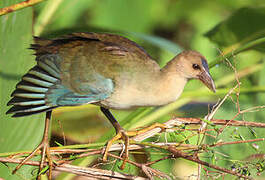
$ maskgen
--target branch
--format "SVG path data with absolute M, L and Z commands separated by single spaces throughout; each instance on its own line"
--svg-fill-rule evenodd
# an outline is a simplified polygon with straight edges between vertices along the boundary
M 196 162 L 199 164 L 213 168 L 222 172 L 228 173 L 239 177 L 250 178 L 236 172 L 224 168 L 209 164 L 209 163 L 202 161 L 197 157 L 197 153 L 192 156 L 182 151 L 185 150 L 198 150 L 198 145 L 194 145 L 179 143 L 155 143 L 139 142 L 156 135 L 165 131 L 174 131 L 174 128 L 181 126 L 207 123 L 213 125 L 240 126 L 265 127 L 265 123 L 261 123 L 241 121 L 231 120 L 216 119 L 212 119 L 209 121 L 202 120 L 198 118 L 176 118 L 168 121 L 163 124 L 162 128 L 155 126 L 147 131 L 131 138 L 132 142 L 128 149 L 133 150 L 147 148 L 151 148 L 162 149 L 170 151 L 174 156 L 181 157 L 188 160 Z M 88 177 L 106 179 L 111 177 L 115 179 L 120 178 L 125 178 L 129 179 L 142 178 L 137 176 L 126 175 L 110 171 L 105 170 L 101 170 L 93 168 L 86 168 L 68 165 L 69 161 L 74 160 L 70 158 L 71 159 L 64 159 L 56 161 L 58 165 L 54 169 L 58 171 L 69 172 L 79 175 L 87 176 Z M 60 147 L 55 147 L 51 148 L 51 154 L 62 154 L 77 153 L 76 159 L 77 158 L 99 154 L 103 154 L 101 153 L 104 152 L 104 146 L 97 149 L 82 149 L 85 148 L 91 147 L 91 143 L 90 145 L 79 146 L 81 145 L 73 146 L 75 145 Z M 145 164 L 141 164 L 131 161 L 128 158 L 127 162 L 136 166 L 141 169 L 149 178 L 153 176 L 159 176 L 165 178 L 170 179 L 170 177 L 166 177 L 166 175 L 159 171 L 148 167 L 149 165 L 165 159 L 159 159 L 158 161 L 148 162 Z M 14 157 L 24 155 L 28 152 L 14 152 L 12 153 L 0 153 L 0 156 L 11 156 L 8 158 L 0 158 L 0 162 L 8 162 L 19 163 L 22 161 L 19 159 L 14 159 Z M 232 144 L 245 143 L 257 141 L 264 141 L 264 138 L 257 139 L 249 140 L 230 142 L 221 142 L 208 146 L 211 147 L 220 146 Z M 118 151 L 123 150 L 124 147 L 120 143 L 112 145 L 110 151 Z M 26 164 L 31 165 L 38 166 L 39 162 L 30 161 Z M 122 157 L 116 156 L 109 153 L 109 155 L 117 159 L 123 159 Z M 168 154 L 166 159 L 172 157 L 172 155 Z
M 216 147 L 226 145 L 236 144 L 245 143 L 256 142 L 260 141 L 264 141 L 265 139 L 265 138 L 259 138 L 257 139 L 243 140 L 239 141 L 227 142 L 219 142 L 215 144 L 209 145 L 209 147 Z
M 10 13 L 14 11 L 22 9 L 28 7 L 32 6 L 45 0 L 28 0 L 21 2 L 4 8 L 2 8 L 0 10 L 0 16 L 3 15 Z
M 245 121 L 230 120 L 216 119 L 211 119 L 212 126 L 213 125 L 220 125 L 237 126 L 243 126 L 250 127 L 265 128 L 265 123 L 261 123 Z M 173 120 L 175 120 L 181 122 L 186 125 L 196 124 L 200 124 L 205 121 L 200 120 L 202 119 L 196 118 L 177 118 Z
M 138 176 L 128 175 L 112 171 L 99 169 L 95 168 L 84 167 L 80 167 L 68 164 L 59 164 L 61 165 L 56 165 L 56 167 L 54 167 L 54 170 L 57 171 L 72 173 L 74 174 L 92 178 L 107 179 L 125 179 L 129 179 L 144 180 L 147 178 L 140 177 Z M 22 160 L 9 158 L 1 158 L 0 156 L 0 162 L 9 163 L 16 163 L 18 164 L 22 162 Z M 40 163 L 36 161 L 29 161 L 25 163 L 26 165 L 39 166 Z M 47 165 L 47 164 L 48 163 L 44 164 Z
M 265 128 L 265 123 L 250 122 L 244 121 L 231 120 L 215 119 L 211 119 L 210 121 L 211 125 L 217 125 L 236 126 L 241 126 L 252 127 Z M 164 124 L 166 127 L 166 129 L 169 129 L 177 126 L 186 125 L 200 125 L 206 122 L 198 118 L 174 118 L 176 119 L 172 119 L 164 123 Z M 165 130 L 161 129 L 163 128 L 157 127 L 155 128 L 150 130 L 146 132 L 136 136 L 132 138 L 135 141 L 142 141 L 159 133 Z
M 77 157 L 82 157 L 86 156 L 99 154 L 103 154 L 105 147 L 103 147 L 99 149 L 83 149 L 84 147 L 81 149 L 71 149 L 67 146 L 61 146 L 59 147 L 52 147 L 50 148 L 51 154 L 73 154 L 73 153 L 80 154 L 79 156 Z M 181 148 L 190 149 L 190 148 L 195 149 L 199 147 L 195 145 L 176 143 L 164 143 L 160 142 L 162 143 L 152 143 L 153 146 L 162 146 L 160 147 L 167 146 L 176 146 Z M 32 152 L 30 150 L 28 151 L 12 152 L 4 153 L 0 153 L 0 157 L 5 157 L 10 156 L 8 157 L 16 158 L 19 156 L 24 156 Z M 130 144 L 128 148 L 130 150 L 128 151 L 139 150 L 148 148 L 152 148 L 152 146 L 146 146 L 142 144 Z M 110 152 L 122 151 L 124 148 L 122 144 L 118 143 L 112 145 L 109 151 Z M 73 148 L 74 148 L 74 145 L 69 145 Z M 38 151 L 37 154 L 40 154 L 40 151 Z M 79 153 L 84 153 L 82 154 Z

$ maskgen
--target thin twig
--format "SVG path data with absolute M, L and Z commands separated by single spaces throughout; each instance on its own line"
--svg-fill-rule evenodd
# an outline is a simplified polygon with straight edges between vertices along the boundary
M 0 10 L 0 16 L 3 15 L 10 13 L 14 11 L 15 11 L 28 7 L 32 6 L 45 0 L 28 0 L 21 2 L 4 8 L 2 8 Z
M 255 127 L 260 128 L 265 128 L 265 123 L 251 122 L 244 121 L 230 120 L 216 119 L 212 119 L 211 122 L 214 125 L 220 125 L 237 126 Z M 177 121 L 178 123 L 182 123 L 186 125 L 191 125 L 198 124 L 198 125 L 202 123 L 202 120 L 198 118 L 177 118 L 173 120 Z
M 136 166 L 137 167 L 142 169 L 145 174 L 150 178 L 148 179 L 153 179 L 150 177 L 155 176 L 162 178 L 165 178 L 169 180 L 171 180 L 171 178 L 169 176 L 162 172 L 158 170 L 154 169 L 150 167 L 145 164 L 141 164 L 128 160 L 127 161 L 127 162 Z M 117 159 L 123 160 L 123 158 L 112 154 L 109 155 Z
M 168 159 L 172 158 L 172 156 L 163 156 L 165 157 L 152 161 L 145 164 L 147 166 L 149 166 L 158 162 Z
M 260 141 L 264 141 L 265 139 L 265 138 L 259 138 L 257 139 L 243 140 L 239 141 L 227 142 L 221 142 L 214 144 L 208 146 L 213 147 L 214 147 L 226 145 L 236 144 L 245 143 L 255 142 Z

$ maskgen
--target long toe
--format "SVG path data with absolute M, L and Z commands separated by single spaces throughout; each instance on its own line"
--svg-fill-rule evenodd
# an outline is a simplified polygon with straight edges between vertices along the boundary
M 106 147 L 104 151 L 103 157 L 103 161 L 107 161 L 108 152 L 109 152 L 112 145 L 116 143 L 115 142 L 121 139 L 122 137 L 122 133 L 120 132 L 118 132 L 112 139 L 108 141 Z
M 36 155 L 41 151 L 41 160 L 39 166 L 39 170 L 37 179 L 39 180 L 40 178 L 40 173 L 44 166 L 46 158 L 47 159 L 49 167 L 49 174 L 48 179 L 51 180 L 52 178 L 51 174 L 51 170 L 53 166 L 53 163 L 52 158 L 50 152 L 50 147 L 48 143 L 49 142 L 43 141 L 25 158 L 25 159 L 14 169 L 12 173 L 14 174 L 28 161 Z
M 43 144 L 42 143 L 38 145 L 24 160 L 23 158 L 23 161 L 17 166 L 16 167 L 13 171 L 12 174 L 14 174 L 28 161 L 35 155 L 37 154 L 37 152 L 43 148 Z
M 126 132 L 125 130 L 121 129 L 122 130 L 118 131 L 116 135 L 110 140 L 108 142 L 103 155 L 103 161 L 107 161 L 108 153 L 109 152 L 112 145 L 116 143 L 116 141 L 121 140 L 125 141 L 124 142 L 124 150 L 122 150 L 123 163 L 120 168 L 123 169 L 125 168 L 126 161 L 128 160 L 129 154 L 129 149 L 128 151 L 129 143 L 129 137 Z
M 47 158 L 47 162 L 48 168 L 49 166 L 48 170 L 49 168 L 48 179 L 51 180 L 52 178 L 52 170 L 54 163 L 53 165 L 53 161 L 50 153 L 50 148 L 49 144 L 47 144 L 45 143 L 42 150 L 42 156 L 39 168 L 39 172 L 41 172 L 44 167 L 44 163 L 45 165 L 46 163 L 45 164 Z M 38 176 L 38 179 L 40 179 L 40 176 Z

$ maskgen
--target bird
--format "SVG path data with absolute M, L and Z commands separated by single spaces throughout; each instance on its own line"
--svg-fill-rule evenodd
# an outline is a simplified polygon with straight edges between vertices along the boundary
M 184 51 L 178 54 L 163 67 L 161 68 L 155 60 L 140 46 L 136 43 L 122 36 L 108 33 L 95 33 L 85 32 L 81 33 L 74 33 L 57 38 L 51 39 L 46 39 L 38 37 L 34 37 L 35 43 L 29 48 L 35 50 L 36 61 L 36 65 L 27 72 L 22 78 L 11 95 L 12 98 L 7 105 L 12 106 L 7 112 L 15 117 L 27 116 L 39 113 L 46 112 L 45 128 L 43 138 L 40 144 L 14 171 L 18 169 L 39 150 L 42 149 L 42 158 L 40 168 L 42 170 L 45 156 L 47 157 L 51 166 L 48 137 L 50 119 L 52 110 L 58 107 L 65 106 L 77 106 L 85 104 L 93 104 L 99 106 L 101 110 L 116 130 L 116 136 L 108 142 L 107 146 L 103 159 L 106 160 L 108 150 L 114 140 L 121 139 L 125 139 L 126 149 L 125 159 L 128 157 L 128 135 L 115 118 L 110 111 L 110 109 L 118 109 L 120 110 L 140 107 L 159 106 L 165 105 L 173 102 L 177 100 L 181 94 L 187 82 L 191 79 L 198 79 L 212 91 L 216 91 L 215 85 L 213 79 L 210 74 L 206 58 L 197 51 L 189 50 Z

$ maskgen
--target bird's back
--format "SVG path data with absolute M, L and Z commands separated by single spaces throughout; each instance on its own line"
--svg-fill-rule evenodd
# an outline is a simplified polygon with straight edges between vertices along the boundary
M 78 46 L 89 46 L 89 44 L 96 47 L 97 45 L 101 47 L 103 52 L 107 52 L 114 55 L 127 56 L 125 55 L 131 54 L 140 59 L 149 61 L 151 58 L 149 54 L 140 46 L 134 42 L 124 37 L 117 35 L 113 34 L 101 33 L 74 33 L 72 34 L 63 36 L 59 38 L 50 40 L 37 37 L 35 37 L 35 44 L 32 45 L 31 49 L 34 49 L 36 51 L 36 55 L 47 54 L 52 53 L 52 54 L 56 53 L 62 49 L 67 48 L 72 48 Z

